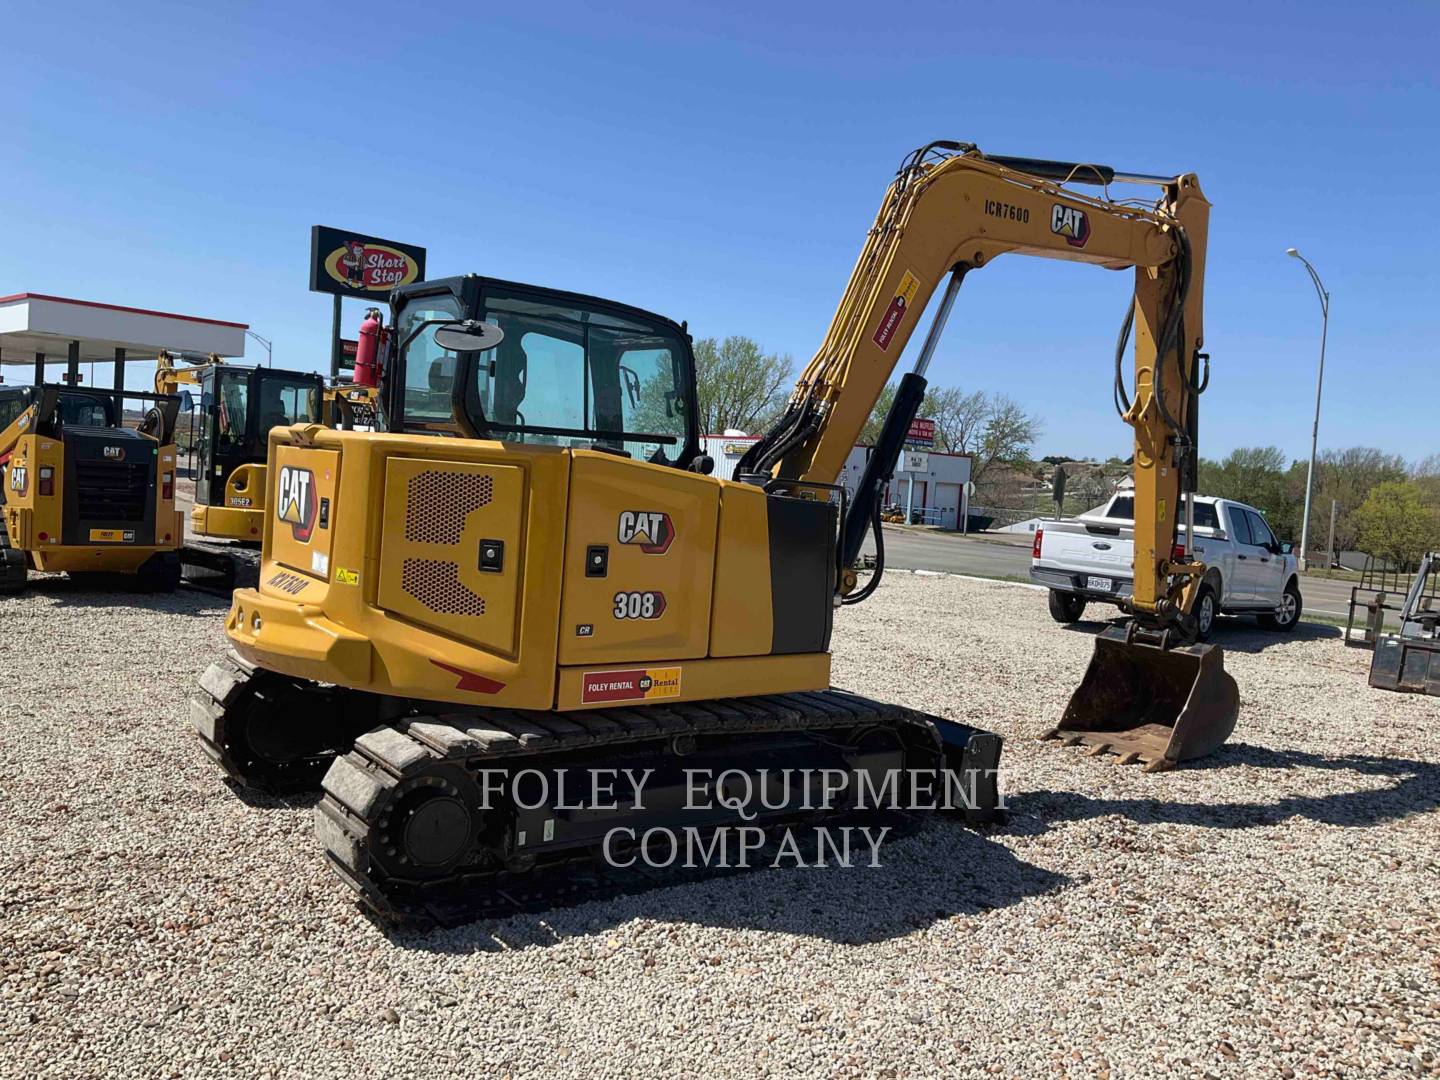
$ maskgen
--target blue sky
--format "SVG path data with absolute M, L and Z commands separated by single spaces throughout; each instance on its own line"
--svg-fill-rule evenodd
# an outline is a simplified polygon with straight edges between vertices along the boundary
M 1319 333 L 1319 305 L 1303 268 L 1283 251 L 1297 245 L 1322 272 L 1333 299 L 1321 446 L 1376 445 L 1414 459 L 1436 449 L 1434 403 L 1440 399 L 1440 243 L 1440 7 L 1434 3 L 1133 5 L 1015 4 L 732 4 L 354 5 L 230 5 L 139 3 L 30 6 L 10 10 L 0 85 L 10 109 L 0 164 L 0 294 L 31 290 L 245 321 L 275 342 L 277 365 L 318 369 L 328 364 L 329 299 L 305 290 L 310 225 L 324 223 L 427 246 L 431 277 L 470 271 L 605 295 L 688 320 L 696 336 L 744 333 L 804 364 L 820 341 L 887 182 L 905 152 L 936 137 L 973 141 L 989 152 L 1098 161 L 1141 172 L 1197 171 L 1213 205 L 1207 283 L 1207 341 L 1215 373 L 1202 416 L 1204 453 L 1273 442 L 1295 457 L 1307 454 Z M 1126 274 L 1014 256 L 969 276 L 930 374 L 933 382 L 1011 394 L 1045 420 L 1037 453 L 1126 454 L 1129 435 L 1109 404 L 1112 346 L 1127 291 Z M 347 303 L 347 332 L 357 327 L 363 305 Z

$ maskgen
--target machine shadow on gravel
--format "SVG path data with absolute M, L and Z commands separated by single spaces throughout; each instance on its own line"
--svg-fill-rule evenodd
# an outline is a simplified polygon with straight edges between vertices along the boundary
M 1158 799 L 1097 799 L 1079 793 L 1059 791 L 1026 793 L 1010 799 L 1012 827 L 1024 828 L 1021 818 L 1039 823 L 1034 831 L 1042 832 L 1052 823 L 1083 820 L 1119 814 L 1141 825 L 1162 824 L 1196 825 L 1207 828 L 1238 829 L 1274 825 L 1295 817 L 1323 824 L 1364 828 L 1440 808 L 1440 764 L 1418 760 L 1367 755 L 1323 755 L 1301 751 L 1276 750 L 1244 744 L 1230 744 L 1218 750 L 1208 768 L 1215 769 L 1237 766 L 1271 769 L 1304 768 L 1351 772 L 1392 781 L 1379 788 L 1313 795 L 1286 795 L 1273 802 L 1214 804 L 1163 801 Z
M 918 822 L 882 848 L 881 866 L 760 868 L 719 872 L 683 884 L 656 882 L 648 888 L 605 899 L 432 930 L 395 927 L 371 916 L 373 921 L 397 947 L 440 954 L 462 954 L 556 944 L 573 937 L 600 932 L 638 918 L 716 928 L 764 931 L 820 939 L 839 945 L 863 945 L 904 936 L 947 919 L 982 914 L 1065 888 L 1072 879 L 1026 862 L 983 832 L 944 821 Z
M 182 588 L 172 593 L 146 592 L 131 588 L 99 589 L 93 585 L 75 582 L 62 576 L 30 578 L 26 595 L 49 598 L 56 606 L 92 609 L 123 608 L 148 608 L 163 616 L 198 617 L 211 621 L 224 618 L 229 609 L 229 598 Z
M 1221 615 L 1217 620 L 1211 642 L 1220 645 L 1228 652 L 1256 654 L 1268 648 L 1292 642 L 1324 641 L 1342 638 L 1344 633 L 1340 628 L 1324 623 L 1301 621 L 1289 632 L 1275 632 L 1261 629 L 1250 616 Z M 1124 627 L 1125 619 L 1118 618 L 1110 620 L 1084 619 L 1060 626 L 1063 630 L 1093 636 L 1113 626 Z
M 231 795 L 250 808 L 266 811 L 308 809 L 319 803 L 323 793 L 317 790 L 281 795 L 273 794 L 248 787 L 228 777 L 221 777 L 222 782 L 229 790 Z

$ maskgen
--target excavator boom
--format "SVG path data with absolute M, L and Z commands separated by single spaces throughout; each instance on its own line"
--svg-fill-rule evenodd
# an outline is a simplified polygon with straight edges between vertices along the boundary
M 1203 338 L 1203 284 L 1209 206 L 1193 173 L 1164 178 L 1121 172 L 1107 166 L 987 156 L 968 143 L 934 143 L 911 154 L 889 188 L 822 344 L 800 378 L 784 415 L 741 461 L 742 472 L 833 484 L 933 295 L 950 276 L 914 370 L 902 378 L 888 422 L 860 484 L 841 546 L 843 563 L 853 564 L 868 523 L 878 532 L 879 498 L 925 390 L 924 375 L 964 278 L 1004 254 L 1032 255 L 1134 272 L 1134 296 L 1121 338 L 1134 334 L 1133 390 L 1127 389 L 1117 352 L 1114 385 L 1117 409 L 1134 430 L 1135 509 L 1133 624 L 1121 641 L 1100 642 L 1090 674 L 1058 731 L 1161 767 L 1209 751 L 1233 729 L 1239 696 L 1218 658 L 1201 660 L 1213 647 L 1184 644 L 1195 632 L 1190 610 L 1205 568 L 1181 546 L 1179 527 L 1194 488 Z M 1132 685 L 1138 694 L 1163 684 L 1164 692 L 1133 710 L 1147 720 L 1117 721 L 1114 701 L 1101 705 L 1096 685 Z M 1153 204 L 1111 200 L 1110 185 L 1124 182 L 1157 185 L 1161 196 Z M 1144 725 L 1153 737 L 1123 746 L 1119 735 Z M 1081 194 L 1062 183 L 1099 184 L 1103 197 Z M 1171 738 L 1183 713 L 1194 736 Z M 1110 729 L 1107 738 L 1088 739 L 1096 726 Z M 856 575 L 850 570 L 843 590 L 854 594 Z M 1151 647 L 1166 655 L 1161 663 L 1143 651 Z

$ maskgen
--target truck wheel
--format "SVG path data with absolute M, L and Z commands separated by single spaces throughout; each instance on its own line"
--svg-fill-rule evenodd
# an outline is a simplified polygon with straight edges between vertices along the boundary
M 1211 638 L 1218 613 L 1218 606 L 1214 591 L 1209 584 L 1201 584 L 1197 592 L 1192 612 L 1195 619 L 1196 642 L 1208 642 Z
M 1078 621 L 1082 616 L 1086 607 L 1086 600 L 1081 594 L 1056 590 L 1049 590 L 1049 610 L 1052 617 L 1057 623 L 1066 624 Z
M 1275 612 L 1260 615 L 1257 620 L 1260 626 L 1268 630 L 1280 632 L 1291 632 L 1299 621 L 1303 609 L 1302 598 L 1297 582 L 1293 579 L 1287 585 L 1282 595 L 1280 603 Z

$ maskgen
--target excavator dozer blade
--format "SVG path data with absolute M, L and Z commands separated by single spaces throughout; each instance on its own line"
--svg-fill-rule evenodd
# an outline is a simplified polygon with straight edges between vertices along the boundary
M 1235 727 L 1239 701 L 1237 684 L 1223 668 L 1223 651 L 1217 646 L 1201 644 L 1166 648 L 1134 639 L 1123 627 L 1111 627 L 1096 637 L 1093 657 L 1081 683 L 1072 696 L 1058 725 L 1043 736 L 1089 747 L 1090 754 L 1114 753 L 1125 763 L 1144 762 L 1146 772 L 1165 770 L 1179 763 L 1207 755 L 1224 743 Z

